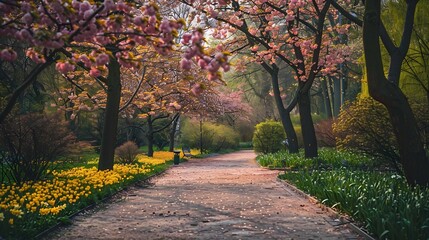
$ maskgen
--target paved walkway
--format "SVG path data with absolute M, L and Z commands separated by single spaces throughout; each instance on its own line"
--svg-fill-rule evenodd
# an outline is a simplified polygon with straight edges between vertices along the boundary
M 241 151 L 234 153 L 222 155 L 205 159 L 195 159 L 171 168 L 163 175 L 153 180 L 153 184 L 149 186 L 137 186 L 123 194 L 122 199 L 106 205 L 94 213 L 80 215 L 74 218 L 71 226 L 62 228 L 50 235 L 46 239 L 358 239 L 346 226 L 334 226 L 339 223 L 332 219 L 317 207 L 293 192 L 276 179 L 278 172 L 260 168 L 256 163 L 254 151 Z

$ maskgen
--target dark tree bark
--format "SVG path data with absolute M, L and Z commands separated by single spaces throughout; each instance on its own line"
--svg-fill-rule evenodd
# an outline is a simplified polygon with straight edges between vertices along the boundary
M 114 153 L 116 145 L 117 136 L 118 118 L 120 102 L 121 94 L 120 67 L 120 66 L 116 58 L 111 58 L 108 67 L 109 73 L 107 79 L 107 100 L 103 128 L 102 141 L 101 139 L 100 157 L 98 167 L 99 170 L 113 170 L 114 160 Z
M 283 101 L 281 97 L 280 88 L 278 81 L 279 69 L 276 64 L 272 64 L 271 67 L 264 63 L 262 65 L 266 71 L 270 73 L 274 96 L 276 106 L 280 116 L 282 124 L 286 134 L 288 142 L 287 146 L 290 153 L 299 153 L 299 148 L 297 136 L 290 117 L 290 113 L 295 106 L 297 102 L 295 101 L 296 97 L 292 100 L 290 104 L 285 108 Z
M 309 91 L 302 91 L 298 97 L 298 103 L 300 118 L 301 127 L 304 145 L 305 154 L 305 158 L 314 158 L 318 156 L 317 143 L 317 139 L 315 133 L 315 131 L 311 114 L 311 103 Z M 300 82 L 299 84 L 302 85 L 306 83 Z
M 315 29 L 315 42 L 317 46 L 313 53 L 312 60 L 312 65 L 308 73 L 308 77 L 306 81 L 299 81 L 297 97 L 299 109 L 301 126 L 304 145 L 305 155 L 306 158 L 314 158 L 318 156 L 317 142 L 311 112 L 310 90 L 316 77 L 316 75 L 320 70 L 318 66 L 321 48 L 324 25 L 326 15 L 331 5 L 332 0 L 327 0 L 324 4 L 323 8 L 318 12 L 317 26 Z M 300 62 L 297 66 L 297 71 L 298 77 L 305 76 L 306 70 L 304 63 L 304 57 L 303 53 L 299 47 L 294 45 L 294 50 L 295 56 Z M 289 28 L 293 27 L 292 23 L 289 23 Z M 302 71 L 300 74 L 298 70 Z
M 370 95 L 375 99 L 385 105 L 389 113 L 390 118 L 398 144 L 401 162 L 407 181 L 410 185 L 415 185 L 428 186 L 429 182 L 429 161 L 426 155 L 418 130 L 416 121 L 407 99 L 399 87 L 399 79 L 401 71 L 401 66 L 409 47 L 414 18 L 415 11 L 418 0 L 411 0 L 407 1 L 407 12 L 402 39 L 399 47 L 395 46 L 385 31 L 380 19 L 381 4 L 381 0 L 366 1 L 365 6 L 363 37 L 364 48 L 369 90 Z M 391 59 L 388 77 L 384 74 L 379 41 L 380 35 L 389 53 Z
M 148 130 L 146 134 L 146 137 L 148 141 L 148 147 L 147 156 L 152 157 L 153 157 L 154 149 L 153 151 L 154 139 L 154 132 L 152 116 L 149 115 L 147 118 L 148 128 Z
M 331 103 L 331 100 L 328 88 L 329 88 L 328 81 L 326 78 L 322 80 L 321 79 L 321 83 L 323 102 L 325 111 L 327 118 L 331 119 L 332 118 L 333 118 Z
M 176 119 L 173 122 L 170 131 L 169 136 L 170 140 L 169 145 L 169 152 L 173 152 L 174 151 L 175 143 L 176 130 L 179 123 L 180 115 L 178 115 Z
M 341 84 L 341 78 L 337 77 L 329 77 L 332 79 L 333 85 L 333 114 L 336 118 L 339 115 L 342 103 L 341 102 L 342 87 Z
M 299 148 L 297 136 L 291 120 L 290 113 L 293 108 L 297 103 L 292 103 L 292 106 L 289 106 L 289 110 L 285 108 L 282 100 L 279 86 L 278 81 L 278 74 L 279 70 L 276 65 L 271 74 L 270 72 L 272 81 L 274 96 L 277 108 L 279 112 L 280 118 L 287 137 L 288 143 L 287 148 L 288 146 L 289 153 L 299 153 Z
M 154 149 L 153 150 L 154 142 L 154 134 L 162 131 L 171 126 L 173 122 L 178 120 L 179 116 L 181 116 L 177 112 L 165 125 L 156 129 L 155 130 L 154 123 L 154 122 L 161 119 L 165 119 L 170 117 L 169 114 L 162 114 L 154 117 L 149 115 L 147 119 L 148 126 L 148 130 L 146 133 L 146 137 L 148 141 L 148 149 L 147 156 L 152 157 L 153 157 Z

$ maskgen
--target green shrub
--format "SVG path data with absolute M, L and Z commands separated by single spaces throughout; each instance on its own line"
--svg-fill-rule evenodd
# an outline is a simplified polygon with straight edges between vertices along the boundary
M 333 125 L 333 129 L 336 140 L 337 149 L 353 149 L 373 156 L 382 164 L 387 164 L 395 169 L 398 173 L 402 173 L 397 144 L 387 110 L 383 105 L 371 98 L 365 97 L 358 100 L 350 104 L 341 110 L 337 120 Z M 417 104 L 415 103 L 411 105 L 419 127 L 419 132 L 426 147 L 428 146 L 429 120 L 429 108 L 427 104 Z
M 32 113 L 32 114 L 21 115 L 10 117 L 0 125 L 0 165 L 1 177 L 0 181 L 3 183 L 15 183 L 20 184 L 26 181 L 35 181 L 43 178 L 48 168 L 61 156 L 66 155 L 75 148 L 76 138 L 68 128 L 68 123 L 64 121 L 57 115 L 49 115 Z
M 251 142 L 239 142 L 239 145 L 240 149 L 253 149 L 253 143 Z
M 199 123 L 195 121 L 189 120 L 184 123 L 182 130 L 182 140 L 181 142 L 183 146 L 199 149 L 202 142 L 203 152 L 219 152 L 223 150 L 230 149 L 239 149 L 239 134 L 230 127 L 225 125 L 217 124 L 206 122 L 202 123 L 202 133 L 200 130 Z
M 362 224 L 373 235 L 378 239 L 429 239 L 429 189 L 410 188 L 403 177 L 393 174 L 375 172 L 375 173 L 364 172 L 358 171 L 354 172 L 342 170 L 335 171 L 288 172 L 280 177 L 291 182 L 299 188 L 317 198 L 326 205 L 333 206 L 337 209 L 348 214 L 356 221 Z
M 270 153 L 262 155 L 257 156 L 257 160 L 260 165 L 265 167 L 272 168 L 287 168 L 292 170 L 303 169 L 308 169 L 314 167 L 314 159 L 304 158 L 302 153 L 290 153 L 287 151 L 279 151 L 275 153 Z
M 349 169 L 373 169 L 374 167 L 372 159 L 362 154 L 359 154 L 348 151 L 338 151 L 332 148 L 321 148 L 319 151 L 319 157 L 316 159 L 309 159 L 304 157 L 303 151 L 293 154 L 286 151 L 280 151 L 276 153 L 272 153 L 258 156 L 257 159 L 260 165 L 271 168 L 281 168 L 285 167 L 294 170 L 302 170 L 318 168 L 321 169 L 339 169 L 345 167 Z
M 115 152 L 116 158 L 119 163 L 126 164 L 132 164 L 134 163 L 139 152 L 139 149 L 135 142 L 129 141 L 128 141 L 123 144 L 115 149 Z
M 170 140 L 169 135 L 169 128 L 167 128 L 162 131 L 154 133 L 154 138 L 153 143 L 156 147 L 158 151 L 163 151 L 166 146 L 168 146 Z
M 284 148 L 284 144 L 282 143 L 286 137 L 282 124 L 278 122 L 270 120 L 269 121 L 261 122 L 255 126 L 255 131 L 253 135 L 253 145 L 256 152 L 265 153 L 273 153 L 278 151 Z
M 73 146 L 73 148 L 69 149 L 67 155 L 59 159 L 59 160 L 63 160 L 61 164 L 70 163 L 84 163 L 88 161 L 89 159 L 85 157 L 89 154 L 90 155 L 94 155 L 95 153 L 95 147 L 91 145 L 91 143 L 87 141 L 77 141 Z
M 300 117 L 299 114 L 292 114 L 291 116 L 291 120 L 294 126 L 299 126 L 301 125 L 300 121 Z M 323 120 L 323 119 L 322 115 L 316 114 L 312 114 L 312 119 L 314 124 L 316 124 L 321 121 Z
M 337 148 L 341 150 L 348 149 L 353 149 L 375 156 L 377 160 L 383 163 L 387 163 L 399 171 L 400 167 L 399 162 L 399 156 L 397 152 L 397 144 L 394 137 L 392 125 L 391 125 L 386 108 L 381 104 L 371 98 L 361 98 L 342 109 L 336 121 L 333 125 L 333 129 L 336 139 Z

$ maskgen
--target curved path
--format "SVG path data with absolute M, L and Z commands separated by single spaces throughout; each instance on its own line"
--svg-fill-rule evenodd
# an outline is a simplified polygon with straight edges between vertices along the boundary
M 332 219 L 317 207 L 295 193 L 276 179 L 278 172 L 260 168 L 255 161 L 255 154 L 251 151 L 241 151 L 234 153 L 221 155 L 204 159 L 195 159 L 171 168 L 163 175 L 154 179 L 153 184 L 149 186 L 137 186 L 122 194 L 122 198 L 106 205 L 94 213 L 80 215 L 74 218 L 72 224 L 51 234 L 47 239 L 358 239 L 346 226 L 334 226 L 339 223 Z

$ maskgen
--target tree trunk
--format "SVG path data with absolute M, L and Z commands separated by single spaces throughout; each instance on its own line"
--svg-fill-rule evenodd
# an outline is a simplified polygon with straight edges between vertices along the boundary
M 290 113 L 285 111 L 285 113 L 283 114 L 281 114 L 281 120 L 287 136 L 288 146 L 289 153 L 297 153 L 299 152 L 299 148 L 297 136 L 291 120 Z
M 337 77 L 329 77 L 332 79 L 333 85 L 333 113 L 336 118 L 339 114 L 341 106 L 341 96 L 342 92 L 341 85 L 341 78 Z
M 169 136 L 170 141 L 169 144 L 169 152 L 173 152 L 174 150 L 175 143 L 175 139 L 177 127 L 179 123 L 180 116 L 178 116 L 173 122 L 171 128 Z
M 403 166 L 405 175 L 409 184 L 414 185 L 428 185 L 429 181 L 429 162 L 426 155 L 415 118 L 405 95 L 398 89 L 400 91 L 391 95 L 397 95 L 398 99 L 385 107 L 387 107 L 394 132 L 397 139 L 401 162 L 402 166 Z
M 317 141 L 315 131 L 311 114 L 311 104 L 309 91 L 300 92 L 302 93 L 299 95 L 298 100 L 300 119 L 301 127 L 304 145 L 305 155 L 306 158 L 314 158 L 318 156 L 317 145 Z M 299 84 L 305 84 L 300 82 Z
M 290 112 L 285 109 L 281 95 L 279 86 L 278 81 L 278 76 L 279 70 L 275 65 L 270 72 L 273 89 L 276 106 L 278 110 L 281 120 L 283 127 L 287 137 L 288 143 L 287 148 L 288 146 L 289 153 L 299 153 L 299 148 L 297 136 L 290 117 Z M 290 106 L 290 110 L 292 110 L 294 106 Z
M 429 182 L 429 161 L 426 155 L 418 130 L 416 121 L 406 97 L 402 92 L 398 85 L 401 69 L 394 69 L 390 68 L 389 75 L 389 81 L 385 78 L 383 67 L 379 42 L 379 38 L 381 1 L 366 1 L 365 8 L 363 35 L 363 39 L 369 91 L 370 95 L 375 99 L 385 105 L 389 113 L 390 118 L 398 144 L 401 162 L 407 181 L 410 185 L 415 185 L 428 186 Z M 412 29 L 413 26 L 412 21 L 414 17 L 411 11 L 415 11 L 415 7 L 416 1 L 408 1 L 407 17 L 409 17 L 407 25 L 407 19 L 404 28 L 404 35 L 401 42 L 401 52 L 405 55 L 408 50 L 408 48 L 402 44 L 407 32 L 407 27 Z M 391 54 L 391 58 L 403 57 L 396 54 Z M 391 61 L 397 64 L 397 58 Z M 399 51 L 399 48 L 394 49 Z M 408 16 L 410 12 L 412 15 Z
M 147 156 L 152 157 L 153 157 L 154 149 L 153 151 L 154 139 L 154 135 L 153 122 L 151 116 L 149 115 L 147 119 L 148 125 L 148 130 L 146 135 L 148 142 L 148 147 Z
M 326 117 L 330 119 L 333 117 L 331 105 L 330 95 L 328 89 L 328 83 L 327 79 L 323 79 L 322 81 L 321 79 L 322 94 L 323 98 L 324 108 L 326 113 Z
M 113 170 L 114 160 L 114 153 L 116 145 L 117 134 L 118 118 L 121 93 L 120 66 L 116 58 L 111 58 L 108 67 L 109 73 L 107 79 L 107 100 L 105 112 L 103 131 L 101 143 L 100 153 L 100 157 L 98 167 L 99 170 Z

